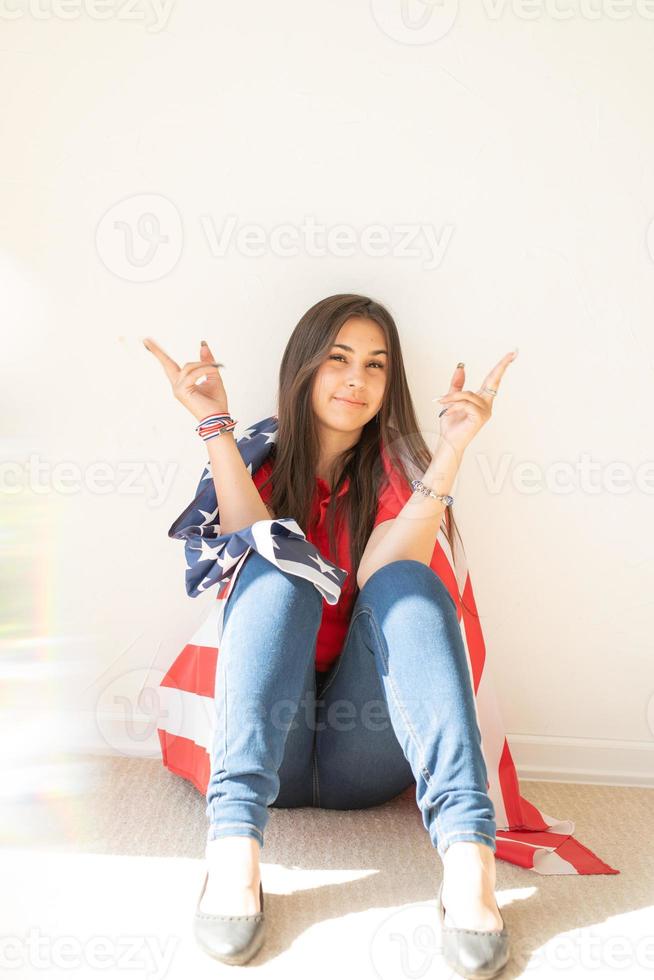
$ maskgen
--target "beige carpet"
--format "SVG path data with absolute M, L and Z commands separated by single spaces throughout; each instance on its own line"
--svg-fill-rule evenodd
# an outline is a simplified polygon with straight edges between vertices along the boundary
M 362 811 L 272 810 L 262 857 L 262 877 L 266 899 L 267 939 L 261 952 L 245 967 L 228 967 L 205 956 L 193 943 L 191 918 L 204 875 L 205 800 L 190 784 L 166 771 L 159 760 L 85 756 L 70 762 L 79 789 L 46 801 L 28 801 L 12 809 L 12 835 L 3 847 L 2 972 L 9 977 L 56 977 L 205 978 L 253 970 L 266 977 L 410 979 L 452 976 L 440 958 L 435 898 L 442 868 L 411 794 L 379 807 Z M 576 837 L 621 873 L 617 875 L 543 877 L 498 860 L 497 897 L 512 937 L 513 958 L 501 977 L 651 977 L 654 973 L 654 863 L 652 852 L 654 792 L 648 789 L 522 781 L 523 795 L 550 815 L 576 821 Z

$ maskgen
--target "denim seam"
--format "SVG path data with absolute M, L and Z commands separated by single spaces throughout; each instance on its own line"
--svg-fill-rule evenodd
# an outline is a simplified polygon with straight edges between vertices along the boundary
M 223 756 L 221 764 L 221 769 L 226 769 L 227 743 L 227 690 L 226 665 L 227 664 L 223 663 L 223 670 L 221 671 L 223 683 L 223 705 L 224 709 L 223 714 Z
M 312 765 L 313 787 L 313 803 L 314 807 L 320 807 L 320 794 L 317 761 L 316 753 L 315 734 L 314 736 L 314 744 L 312 754 Z
M 393 695 L 397 709 L 404 719 L 408 729 L 412 736 L 415 743 L 419 749 L 422 760 L 421 773 L 429 786 L 433 777 L 424 761 L 425 756 L 424 749 L 401 705 L 390 676 L 390 670 L 388 673 L 389 687 Z M 363 607 L 369 614 L 370 621 L 377 636 L 379 649 L 386 668 L 388 669 L 388 662 L 387 658 L 383 657 L 383 650 L 385 643 L 383 639 L 383 635 L 377 626 L 373 611 L 370 607 Z M 439 815 L 435 807 L 428 807 L 428 821 L 433 813 L 436 821 L 437 839 L 437 848 L 442 836 L 442 833 Z
M 396 706 L 399 712 L 402 716 L 409 731 L 415 743 L 418 747 L 422 761 L 421 772 L 427 775 L 427 781 L 431 780 L 432 777 L 424 762 L 424 749 L 407 716 L 405 713 L 391 679 L 389 670 L 388 675 L 389 686 Z M 361 610 L 368 612 L 370 621 L 377 636 L 378 644 L 378 648 L 386 669 L 388 670 L 388 660 L 384 655 L 385 640 L 378 627 L 374 618 L 374 613 L 370 607 L 365 607 Z
M 320 693 L 321 698 L 324 693 L 333 683 L 340 669 L 341 664 L 343 660 L 343 653 L 348 646 L 348 641 L 355 622 L 361 615 L 362 612 L 365 611 L 365 607 L 358 610 L 355 616 L 351 619 L 346 636 L 341 649 L 341 653 L 334 665 L 333 671 L 322 687 Z
M 223 674 L 223 666 L 218 654 L 214 679 L 213 715 L 212 736 L 208 751 L 210 762 L 210 773 L 216 772 L 219 768 L 224 769 L 226 756 L 226 715 L 227 711 L 226 700 L 226 686 Z M 219 721 L 217 708 L 218 702 L 218 692 L 219 686 L 222 692 L 223 705 L 224 710 L 222 731 L 223 739 L 223 753 L 221 762 L 219 763 L 214 753 L 215 743 L 215 734 L 217 733 Z M 211 787 L 211 778 L 207 787 L 207 798 Z

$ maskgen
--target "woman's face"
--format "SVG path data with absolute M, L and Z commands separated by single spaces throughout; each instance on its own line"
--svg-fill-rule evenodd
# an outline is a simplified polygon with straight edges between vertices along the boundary
M 346 433 L 360 431 L 366 423 L 376 415 L 382 404 L 387 383 L 388 365 L 387 345 L 383 330 L 372 320 L 353 316 L 343 324 L 330 351 L 315 375 L 312 396 L 312 408 L 319 420 L 326 428 Z M 360 404 L 350 404 L 340 399 L 344 398 Z

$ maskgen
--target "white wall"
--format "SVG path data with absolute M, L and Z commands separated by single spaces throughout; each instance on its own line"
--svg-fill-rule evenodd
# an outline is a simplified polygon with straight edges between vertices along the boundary
M 3 8 L 2 182 L 3 388 L 5 470 L 24 492 L 4 495 L 12 559 L 6 602 L 6 667 L 14 683 L 13 709 L 38 704 L 34 741 L 41 745 L 46 717 L 51 738 L 120 752 L 117 728 L 108 743 L 89 720 L 108 710 L 116 691 L 131 699 L 148 670 L 164 672 L 214 598 L 185 596 L 183 547 L 165 533 L 190 498 L 206 457 L 191 416 L 172 398 L 164 374 L 140 341 L 150 334 L 180 362 L 197 359 L 200 339 L 207 338 L 220 362 L 238 430 L 272 412 L 279 359 L 296 320 L 318 299 L 341 290 L 368 293 L 388 306 L 398 322 L 417 409 L 428 441 L 438 431 L 431 398 L 446 391 L 456 361 L 466 361 L 470 388 L 515 344 L 521 353 L 508 370 L 491 420 L 469 449 L 459 478 L 456 505 L 500 703 L 521 774 L 646 784 L 654 771 L 653 584 L 654 140 L 652 121 L 654 5 L 621 3 L 506 4 L 426 5 L 411 0 L 412 26 L 402 25 L 400 2 L 227 4 L 215 0 L 168 6 L 108 4 L 102 20 L 93 4 L 16 3 Z M 311 246 L 304 224 L 347 225 L 356 240 L 350 255 Z M 568 493 L 547 484 L 558 464 L 574 468 L 584 454 L 597 465 L 593 490 L 573 470 Z M 114 469 L 105 494 L 85 486 L 96 461 Z M 364 247 L 363 236 L 380 224 L 391 241 L 377 256 Z M 247 225 L 259 227 L 264 244 L 255 255 L 236 238 Z M 296 236 L 296 254 L 286 256 L 271 234 L 284 225 Z M 42 463 L 41 491 L 23 467 L 31 453 Z M 144 216 L 152 213 L 165 240 L 151 248 L 150 231 Z M 68 463 L 68 493 L 58 481 L 55 466 Z M 216 242 L 233 222 L 233 236 L 221 254 Z M 138 468 L 131 490 L 123 484 L 129 462 Z M 162 494 L 144 468 L 171 482 Z M 508 470 L 494 489 L 490 475 L 504 463 Z M 536 482 L 520 472 L 526 462 L 541 473 Z

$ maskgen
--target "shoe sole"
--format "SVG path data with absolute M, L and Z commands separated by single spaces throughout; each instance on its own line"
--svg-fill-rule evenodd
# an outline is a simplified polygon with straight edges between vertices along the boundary
M 211 958 L 229 965 L 242 965 L 250 961 L 260 951 L 266 937 L 266 929 L 265 920 L 263 920 L 262 928 L 258 934 L 255 945 L 245 952 L 231 956 L 223 956 L 208 948 L 196 938 L 196 941 L 200 949 Z

